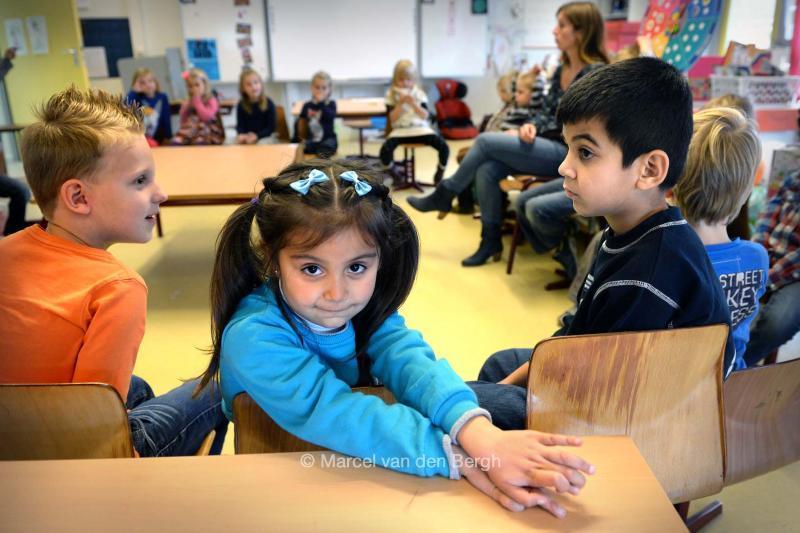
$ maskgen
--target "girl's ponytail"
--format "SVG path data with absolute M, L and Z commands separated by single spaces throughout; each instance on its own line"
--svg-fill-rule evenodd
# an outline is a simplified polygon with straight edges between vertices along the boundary
M 240 301 L 265 279 L 263 262 L 258 259 L 252 248 L 250 235 L 253 221 L 261 207 L 260 202 L 253 201 L 239 207 L 226 222 L 217 239 L 215 259 L 210 289 L 211 313 L 212 356 L 208 367 L 201 377 L 198 391 L 218 377 L 222 337 L 225 328 L 230 321 Z

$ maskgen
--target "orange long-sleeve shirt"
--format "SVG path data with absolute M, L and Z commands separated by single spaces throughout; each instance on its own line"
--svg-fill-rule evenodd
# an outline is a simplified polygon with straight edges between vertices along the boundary
M 49 234 L 37 225 L 0 240 L 0 383 L 104 382 L 114 386 L 124 400 L 127 396 L 134 364 L 145 326 L 147 288 L 142 278 L 106 251 L 74 243 Z

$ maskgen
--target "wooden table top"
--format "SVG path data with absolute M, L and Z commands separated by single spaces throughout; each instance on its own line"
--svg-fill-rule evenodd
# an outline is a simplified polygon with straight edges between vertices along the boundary
M 381 97 L 371 97 L 367 98 L 349 98 L 336 100 L 337 116 L 345 118 L 366 118 L 374 116 L 381 116 L 386 114 L 386 110 L 385 99 Z M 300 114 L 304 102 L 295 102 L 292 106 L 292 114 L 296 116 Z
M 294 161 L 297 144 L 275 144 L 271 145 L 241 145 L 158 147 L 152 150 L 155 162 L 156 179 L 169 197 L 163 206 L 187 204 L 244 202 L 261 190 L 261 180 L 265 177 L 276 175 L 285 167 Z
M 537 508 L 511 514 L 462 480 L 457 482 L 441 478 L 425 479 L 373 467 L 333 466 L 347 457 L 325 452 L 311 454 L 315 464 L 307 468 L 300 463 L 304 454 L 249 455 L 204 457 L 0 462 L 0 527 L 4 532 L 31 531 L 215 531 L 408 531 L 412 529 L 491 532 L 496 531 L 685 531 L 683 524 L 630 437 L 588 437 L 580 453 L 598 468 L 579 497 L 558 496 L 569 513 L 562 521 Z

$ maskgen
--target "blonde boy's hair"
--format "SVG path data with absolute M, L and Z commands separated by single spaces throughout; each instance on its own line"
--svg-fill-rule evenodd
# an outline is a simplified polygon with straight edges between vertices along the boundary
M 741 96 L 735 94 L 729 93 L 710 100 L 704 105 L 702 109 L 706 109 L 718 107 L 728 107 L 738 109 L 749 119 L 755 119 L 755 115 L 753 105 L 747 97 Z
M 132 88 L 140 78 L 147 76 L 152 76 L 155 83 L 156 88 L 156 92 L 160 92 L 160 85 L 158 80 L 153 71 L 147 68 L 137 68 L 132 76 L 131 85 Z
M 131 134 L 144 135 L 143 115 L 138 105 L 126 103 L 124 97 L 101 91 L 80 90 L 73 86 L 67 89 L 53 95 L 46 104 L 34 110 L 38 121 L 24 129 L 21 144 L 21 150 L 25 174 L 38 204 L 45 216 L 50 216 L 54 210 L 62 183 L 73 178 L 90 179 L 107 148 Z
M 194 78 L 202 80 L 204 83 L 204 90 L 202 98 L 205 102 L 212 97 L 211 86 L 210 81 L 205 71 L 201 69 L 197 68 L 192 68 L 188 70 L 188 74 L 186 77 L 187 88 L 190 80 Z
M 315 73 L 314 74 L 311 79 L 311 83 L 317 80 L 322 80 L 332 86 L 332 80 L 330 75 L 325 71 L 320 70 Z
M 686 219 L 691 223 L 704 222 L 708 224 L 728 224 L 735 218 L 752 190 L 756 170 L 761 158 L 761 147 L 755 124 L 736 108 L 719 107 L 698 111 L 694 116 L 694 131 L 691 141 L 684 173 L 673 189 L 676 201 Z
M 268 106 L 268 102 L 264 87 L 264 82 L 258 72 L 251 68 L 246 67 L 240 72 L 239 83 L 239 91 L 240 93 L 242 106 L 247 113 L 253 113 L 253 104 L 250 100 L 244 89 L 244 84 L 247 78 L 251 76 L 254 76 L 258 78 L 262 85 L 262 91 L 257 102 L 254 104 L 262 111 L 266 111 Z M 206 80 L 206 86 L 208 89 L 209 85 Z
M 516 88 L 521 86 L 529 88 L 532 91 L 537 81 L 537 77 L 532 71 L 528 71 L 519 74 L 516 80 Z
M 497 82 L 497 87 L 498 93 L 502 91 L 509 95 L 509 99 L 513 101 L 513 95 L 515 87 L 515 81 L 518 75 L 519 74 L 513 70 L 505 74 L 500 77 Z
M 401 77 L 409 77 L 412 79 L 416 80 L 416 72 L 413 63 L 409 60 L 405 59 L 397 62 L 394 68 L 392 80 L 392 85 L 397 85 L 398 81 Z

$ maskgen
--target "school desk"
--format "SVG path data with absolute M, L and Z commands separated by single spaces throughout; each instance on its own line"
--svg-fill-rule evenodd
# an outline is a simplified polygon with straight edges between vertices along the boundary
M 336 100 L 337 113 L 337 117 L 350 119 L 363 118 L 386 115 L 386 110 L 385 99 L 382 97 L 365 97 L 363 98 L 348 98 Z M 293 104 L 292 109 L 292 114 L 297 117 L 300 113 L 304 102 L 300 101 Z
M 0 530 L 6 532 L 67 531 L 174 531 L 178 532 L 219 531 L 480 531 L 484 533 L 518 531 L 686 531 L 678 516 L 630 437 L 588 437 L 580 453 L 595 464 L 598 470 L 578 497 L 558 496 L 569 515 L 560 521 L 538 508 L 511 514 L 463 481 L 416 477 L 378 468 L 338 464 L 348 458 L 329 452 L 145 459 L 119 459 L 0 462 Z M 313 458 L 312 467 L 300 463 Z
M 158 147 L 152 150 L 155 163 L 156 179 L 169 198 L 161 207 L 233 204 L 242 203 L 252 198 L 261 188 L 261 180 L 265 177 L 278 175 L 279 171 L 294 161 L 297 148 L 297 144 L 274 144 L 270 145 L 237 145 Z M 157 220 L 159 238 L 163 235 L 160 214 Z

